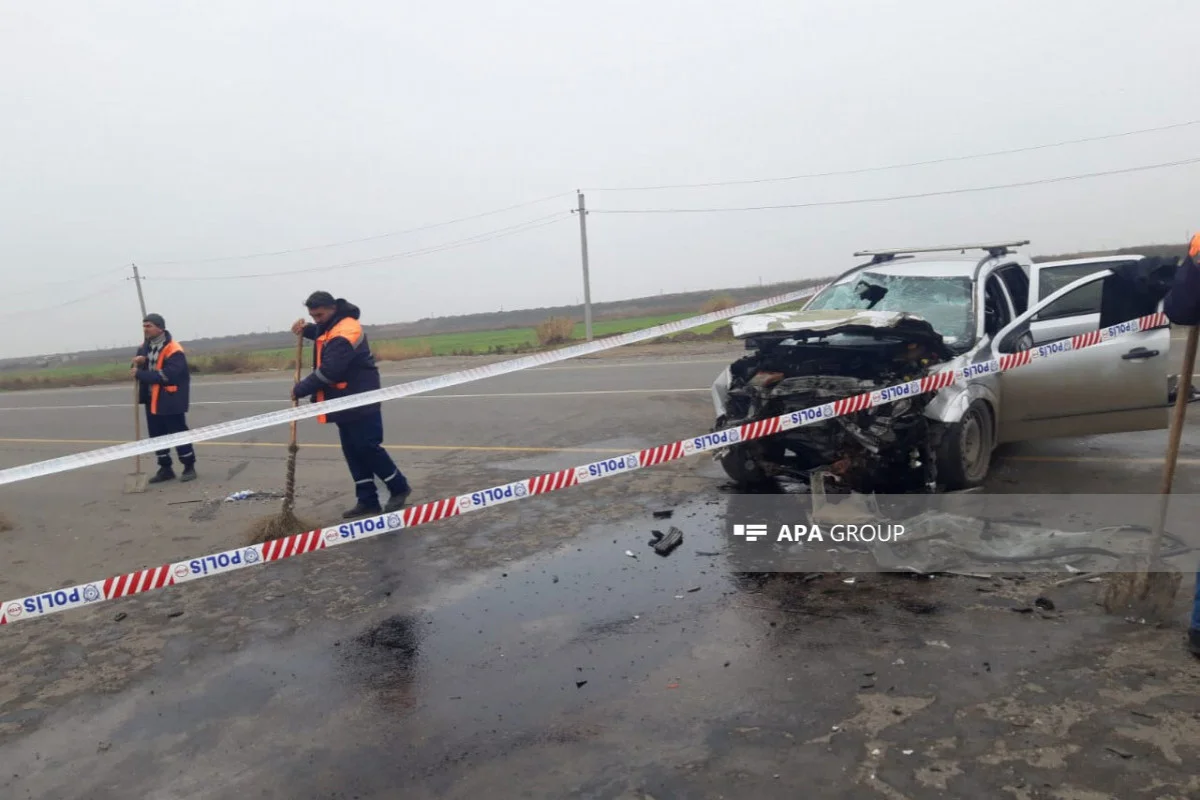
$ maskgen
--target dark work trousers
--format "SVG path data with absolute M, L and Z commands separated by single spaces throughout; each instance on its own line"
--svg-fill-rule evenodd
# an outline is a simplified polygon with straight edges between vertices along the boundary
M 386 485 L 392 494 L 409 489 L 407 480 L 382 445 L 383 427 L 381 412 L 377 410 L 360 417 L 336 422 L 344 456 L 355 484 L 355 491 L 358 501 L 369 507 L 377 506 L 379 501 L 375 480 L 376 476 Z
M 147 418 L 148 432 L 151 438 L 184 432 L 188 430 L 185 414 L 167 415 L 158 415 L 150 414 L 147 408 Z M 192 444 L 188 443 L 178 446 L 176 450 L 180 461 L 185 467 L 194 465 L 196 458 Z M 169 448 L 156 451 L 157 460 L 160 467 L 169 468 L 173 465 Z
M 1200 570 L 1197 570 L 1196 577 L 1195 592 L 1194 596 L 1192 613 L 1190 623 L 1190 629 L 1200 631 Z

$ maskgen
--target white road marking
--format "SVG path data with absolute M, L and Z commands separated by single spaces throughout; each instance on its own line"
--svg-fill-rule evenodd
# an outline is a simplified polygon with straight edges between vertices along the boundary
M 628 389 L 543 392 L 487 393 L 463 394 L 437 394 L 415 395 L 401 399 L 406 400 L 418 400 L 422 399 L 435 400 L 449 399 L 547 397 L 629 394 L 664 394 L 710 392 L 710 387 L 697 388 Z M 130 410 L 131 404 L 98 404 L 12 407 L 0 407 L 0 412 L 15 411 L 54 411 L 65 410 L 118 409 Z M 251 404 L 286 406 L 291 405 L 285 401 L 265 399 L 241 399 L 206 401 L 192 401 L 191 406 Z

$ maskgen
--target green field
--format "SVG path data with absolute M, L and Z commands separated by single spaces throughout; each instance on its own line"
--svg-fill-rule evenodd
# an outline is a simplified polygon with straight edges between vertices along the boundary
M 429 336 L 380 340 L 372 342 L 372 348 L 386 354 L 390 348 L 401 348 L 417 351 L 425 351 L 432 356 L 484 354 L 502 349 L 506 351 L 537 346 L 538 340 L 533 326 L 500 330 L 437 334 Z M 638 317 L 593 322 L 593 337 L 601 337 L 642 329 L 694 316 L 691 312 L 678 314 Z M 294 349 L 279 349 L 253 351 L 252 356 L 267 359 L 291 359 L 294 355 Z M 579 321 L 573 330 L 572 338 L 582 341 L 586 338 L 585 324 Z M 690 330 L 699 333 L 710 332 L 722 323 L 715 323 Z

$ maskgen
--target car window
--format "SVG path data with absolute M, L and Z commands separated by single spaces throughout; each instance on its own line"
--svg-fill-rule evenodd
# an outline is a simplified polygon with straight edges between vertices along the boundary
M 968 277 L 934 277 L 914 275 L 887 275 L 865 271 L 852 275 L 850 279 L 829 287 L 815 297 L 805 308 L 821 310 L 857 310 L 868 309 L 892 312 L 907 312 L 925 318 L 941 336 L 949 347 L 963 347 L 974 341 L 974 327 L 972 310 L 972 280 Z
M 1036 321 L 1100 313 L 1103 287 L 1104 281 L 1096 281 L 1065 296 L 1044 309 L 1035 316 Z M 1104 269 L 1106 266 L 1093 263 L 1079 264 L 1040 268 L 1039 273 L 1038 296 L 1039 301 L 1074 281 Z
M 1014 306 L 1014 314 L 1019 315 L 1025 312 L 1028 308 L 1029 288 L 1029 278 L 1019 266 L 1011 266 L 1003 268 L 997 272 L 1007 289 Z

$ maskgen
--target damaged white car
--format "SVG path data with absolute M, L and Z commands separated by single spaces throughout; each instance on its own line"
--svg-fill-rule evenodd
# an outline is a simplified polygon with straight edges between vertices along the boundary
M 962 368 L 1159 311 L 1171 265 L 1163 259 L 1134 255 L 1040 263 L 1013 252 L 1026 241 L 933 248 L 859 252 L 872 260 L 842 274 L 798 311 L 747 315 L 731 319 L 734 334 L 753 352 L 728 366 L 712 385 L 717 431 L 801 410 L 819 408 L 848 397 L 910 381 L 941 370 Z M 713 454 L 738 486 L 750 486 L 784 476 L 810 483 L 816 475 L 833 480 L 833 491 L 901 493 L 964 489 L 982 484 L 998 444 L 1023 440 L 1167 428 L 1170 328 L 1163 327 L 1117 337 L 1084 349 L 1063 353 L 999 374 L 983 372 L 931 393 L 912 396 L 726 447 Z M 987 251 L 981 258 L 964 255 L 969 250 Z

